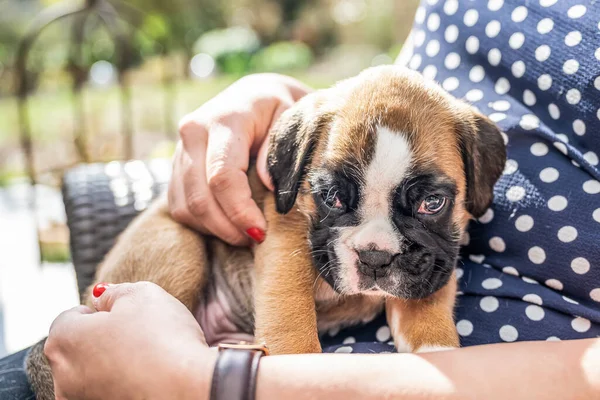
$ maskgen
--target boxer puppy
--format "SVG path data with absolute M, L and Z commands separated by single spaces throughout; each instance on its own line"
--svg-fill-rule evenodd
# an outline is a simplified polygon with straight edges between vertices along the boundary
M 453 319 L 456 285 L 454 272 L 460 241 L 470 219 L 481 216 L 493 200 L 493 187 L 503 170 L 506 155 L 500 131 L 490 120 L 414 72 L 396 66 L 374 67 L 333 87 L 309 94 L 282 115 L 272 130 L 267 164 L 275 187 L 274 195 L 262 187 L 253 168 L 249 172 L 253 196 L 266 215 L 268 227 L 265 241 L 254 250 L 233 247 L 213 238 L 205 237 L 171 220 L 164 197 L 143 213 L 124 232 L 97 271 L 97 282 L 153 281 L 185 304 L 196 315 L 210 345 L 232 337 L 266 343 L 272 354 L 321 352 L 318 331 L 369 321 L 385 308 L 396 349 L 402 352 L 420 352 L 459 347 L 459 340 Z M 28 364 L 28 374 L 39 399 L 53 399 L 51 374 L 42 353 L 43 341 L 32 351 Z

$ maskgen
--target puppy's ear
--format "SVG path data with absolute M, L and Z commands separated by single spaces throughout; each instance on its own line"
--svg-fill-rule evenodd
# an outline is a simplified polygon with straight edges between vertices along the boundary
M 275 190 L 277 212 L 284 214 L 290 211 L 295 203 L 298 192 L 305 175 L 322 130 L 328 119 L 319 109 L 317 93 L 308 95 L 282 114 L 271 130 L 267 166 L 273 182 Z
M 499 129 L 495 124 L 486 117 L 474 111 L 469 111 L 471 117 L 469 122 L 463 121 L 459 124 L 459 133 L 461 150 L 464 164 L 467 186 L 466 205 L 469 212 L 473 217 L 478 218 L 482 216 L 493 201 L 493 192 L 494 186 L 503 171 L 506 159 L 506 148 Z

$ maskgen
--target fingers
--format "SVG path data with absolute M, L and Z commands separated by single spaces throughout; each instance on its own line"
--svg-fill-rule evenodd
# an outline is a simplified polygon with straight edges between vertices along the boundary
M 252 195 L 248 180 L 247 173 L 249 162 L 249 150 L 251 146 L 248 135 L 238 131 L 244 128 L 233 121 L 227 124 L 216 124 L 211 127 L 210 138 L 207 150 L 207 179 L 210 190 L 214 196 L 229 220 L 241 231 L 246 232 L 256 240 L 260 242 L 264 237 L 264 233 L 266 229 L 266 222 L 262 213 L 252 198 Z
M 174 178 L 171 183 L 169 204 L 172 216 L 177 221 L 193 228 L 204 234 L 212 234 L 233 245 L 245 245 L 249 243 L 248 239 L 229 219 L 223 211 L 211 191 L 207 182 L 206 172 L 207 142 L 205 129 L 197 123 L 181 129 L 182 141 L 175 159 L 173 169 Z M 184 152 L 183 147 L 190 150 Z

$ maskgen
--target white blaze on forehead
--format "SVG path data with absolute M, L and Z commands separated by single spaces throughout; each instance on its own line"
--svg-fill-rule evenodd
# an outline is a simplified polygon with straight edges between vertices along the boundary
M 409 144 L 403 134 L 395 132 L 384 126 L 378 126 L 376 130 L 376 144 L 372 159 L 366 170 L 359 209 L 361 217 L 361 223 L 353 241 L 357 248 L 365 248 L 374 243 L 378 249 L 400 252 L 398 234 L 390 217 L 392 209 L 391 203 L 394 191 L 405 178 L 411 166 L 412 154 Z

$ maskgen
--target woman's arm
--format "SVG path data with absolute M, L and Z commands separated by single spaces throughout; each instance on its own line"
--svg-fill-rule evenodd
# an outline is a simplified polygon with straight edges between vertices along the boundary
M 377 399 L 386 398 L 419 399 L 515 399 L 600 399 L 600 338 L 559 342 L 529 342 L 480 346 L 444 352 L 421 354 L 375 354 L 371 355 L 321 354 L 264 357 L 258 370 L 257 400 L 323 398 L 330 400 L 354 398 Z M 53 323 L 45 348 L 53 372 L 57 399 L 147 398 L 208 399 L 216 352 L 206 346 L 202 332 L 193 317 L 183 305 L 156 285 L 147 283 L 111 285 L 94 303 L 97 313 L 81 307 L 65 312 Z
M 367 355 L 333 354 L 277 356 L 263 358 L 260 365 L 257 390 L 257 400 L 326 398 L 330 400 L 354 398 L 375 399 L 391 398 L 412 399 L 487 399 L 537 399 L 600 399 L 600 339 L 587 339 L 561 342 L 527 342 L 478 346 L 451 351 L 423 354 L 381 354 Z

